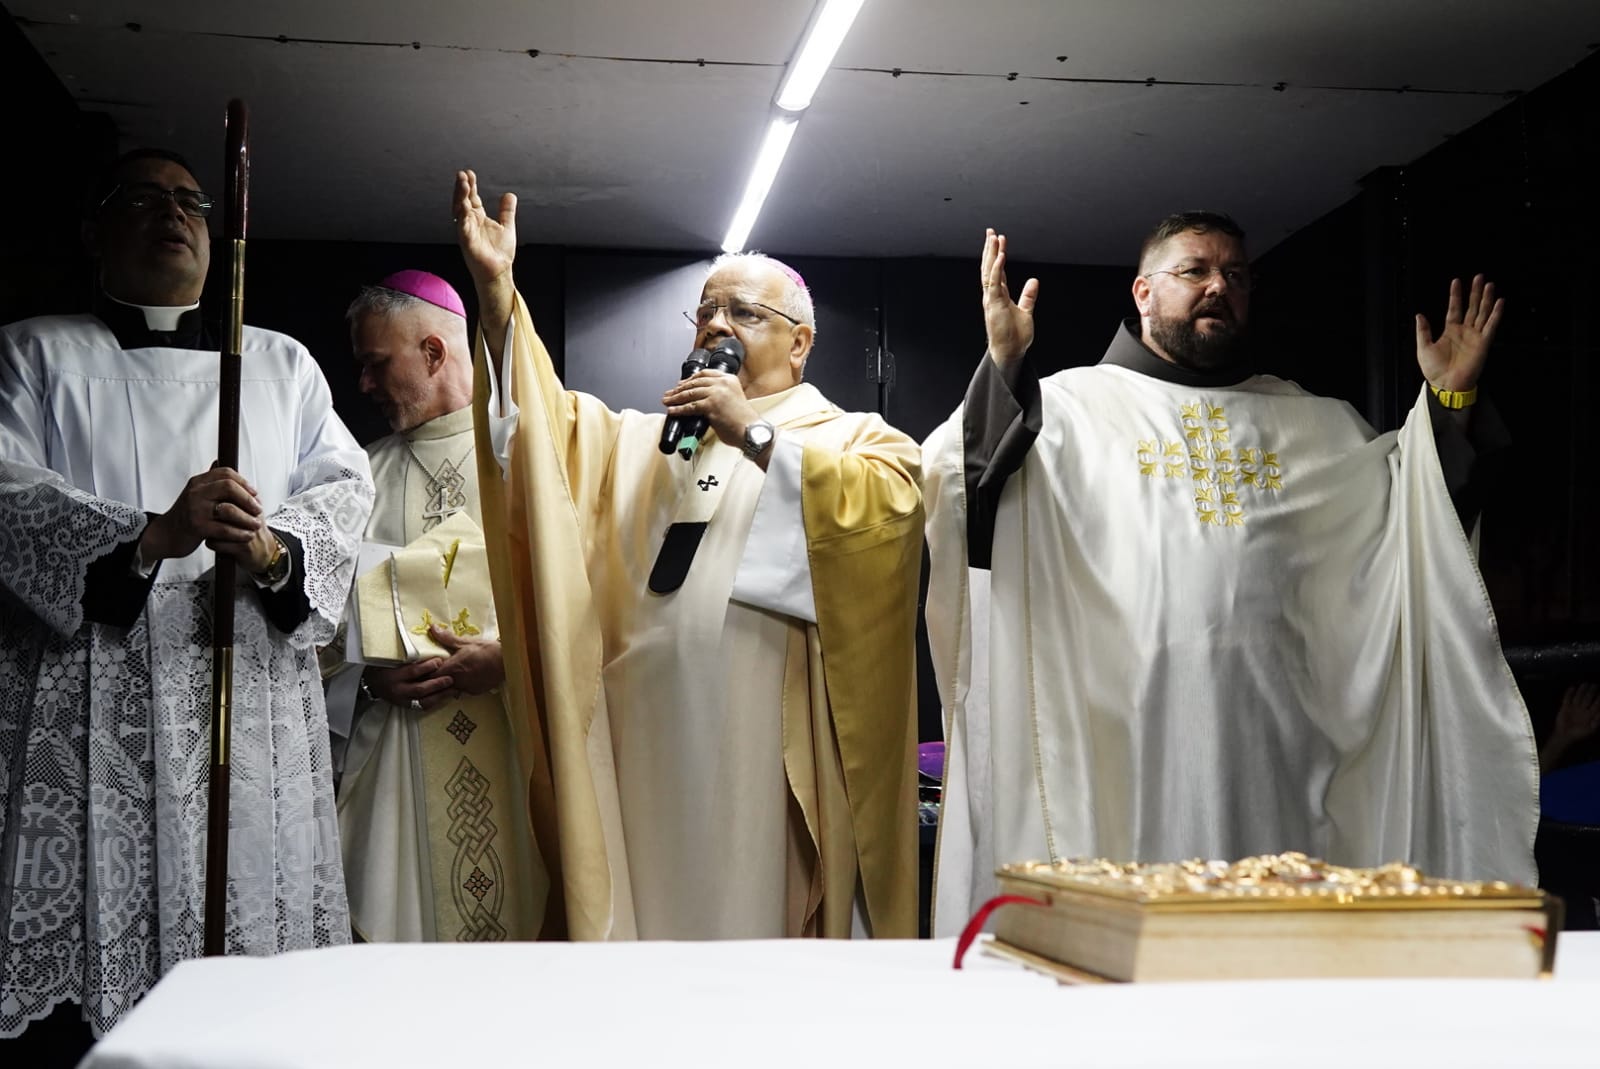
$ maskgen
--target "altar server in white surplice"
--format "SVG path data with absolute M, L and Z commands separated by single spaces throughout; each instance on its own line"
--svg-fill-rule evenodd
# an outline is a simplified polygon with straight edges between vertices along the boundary
M 1247 324 L 1251 278 L 1241 229 L 1220 213 L 1187 213 L 1166 219 L 1144 244 L 1133 294 L 1141 317 L 1120 327 L 1101 363 L 1038 379 L 1026 358 L 1038 285 L 1030 279 L 1014 303 L 1004 281 L 1005 239 L 989 232 L 980 269 L 989 347 L 962 406 L 923 446 L 932 573 L 926 616 L 946 717 L 948 752 L 935 907 L 938 932 L 954 931 L 990 892 L 997 863 L 1084 856 L 1153 861 L 1297 850 L 1358 866 L 1405 858 L 1440 876 L 1532 881 L 1537 767 L 1526 711 L 1501 653 L 1493 617 L 1466 533 L 1476 523 L 1478 458 L 1505 433 L 1474 389 L 1502 309 L 1491 286 L 1454 282 L 1441 335 L 1417 317 L 1418 362 L 1428 383 L 1400 431 L 1379 436 L 1347 405 L 1242 366 L 1238 342 Z
M 499 638 L 461 621 L 460 631 L 436 624 L 429 637 L 441 653 L 386 667 L 369 663 L 363 672 L 337 805 L 354 928 L 367 941 L 504 941 L 537 937 L 546 882 L 528 827 L 525 791 L 500 690 L 504 674 Z M 377 494 L 366 539 L 385 546 L 406 547 L 457 516 L 471 519 L 469 540 L 481 548 L 481 511 L 471 403 L 473 376 L 465 306 L 454 288 L 436 274 L 400 271 L 361 292 L 347 312 L 362 391 L 377 403 L 394 432 L 368 446 Z
M 328 386 L 309 352 L 287 336 L 247 327 L 243 339 L 239 471 L 215 467 L 218 417 L 218 333 L 203 322 L 198 303 L 209 260 L 209 203 L 186 164 L 170 154 L 143 149 L 115 164 L 87 230 L 100 266 L 95 315 L 27 319 L 0 332 L 0 856 L 6 865 L 0 898 L 5 943 L 0 966 L 0 1035 L 13 1036 L 51 1013 L 84 1019 L 96 1035 L 111 1026 L 167 969 L 201 953 L 211 680 L 211 586 L 217 553 L 237 559 L 227 952 L 261 954 L 348 942 L 349 922 L 339 856 L 326 723 L 316 647 L 334 635 L 373 496 L 367 458 L 332 410 Z

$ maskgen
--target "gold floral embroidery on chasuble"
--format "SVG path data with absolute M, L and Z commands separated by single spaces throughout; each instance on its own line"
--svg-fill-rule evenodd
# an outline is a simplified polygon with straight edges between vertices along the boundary
M 1153 479 L 1188 479 L 1192 485 L 1195 513 L 1200 524 L 1224 527 L 1244 527 L 1250 500 L 1283 491 L 1283 469 L 1277 451 L 1258 443 L 1234 443 L 1224 407 L 1200 401 L 1180 405 L 1178 416 L 1183 440 L 1139 439 L 1135 449 L 1139 475 Z

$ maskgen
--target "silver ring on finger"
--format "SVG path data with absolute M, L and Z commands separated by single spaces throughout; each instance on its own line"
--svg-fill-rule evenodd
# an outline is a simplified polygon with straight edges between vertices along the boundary
M 414 698 L 409 701 L 409 707 L 414 711 L 422 711 L 423 709 L 422 703 L 417 699 Z

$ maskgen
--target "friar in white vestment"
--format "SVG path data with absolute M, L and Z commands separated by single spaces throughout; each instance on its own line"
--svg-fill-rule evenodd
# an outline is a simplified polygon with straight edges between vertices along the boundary
M 1406 859 L 1439 876 L 1532 881 L 1537 769 L 1526 711 L 1506 664 L 1468 538 L 1479 498 L 1476 458 L 1504 435 L 1475 389 L 1502 306 L 1480 276 L 1466 293 L 1455 281 L 1441 335 L 1417 317 L 1418 360 L 1428 384 L 1400 431 L 1379 436 L 1347 405 L 1241 366 L 1237 344 L 1249 317 L 1250 272 L 1240 227 L 1219 213 L 1187 213 L 1166 219 L 1145 243 L 1133 292 L 1141 318 L 1119 329 L 1102 363 L 1038 379 L 1026 358 L 1038 285 L 1030 279 L 1014 303 L 1004 281 L 1005 239 L 989 232 L 980 269 L 989 346 L 962 408 L 924 443 L 932 572 L 926 616 L 946 716 L 947 764 L 936 882 L 935 931 L 954 932 L 993 890 L 993 868 L 1009 861 L 1082 857 L 1159 861 L 1297 850 L 1348 865 Z
M 362 675 L 337 802 L 353 926 L 366 941 L 505 941 L 538 937 L 546 882 L 528 826 L 525 779 L 520 773 L 500 686 L 504 677 L 500 642 L 461 620 L 460 630 L 436 623 L 428 638 L 447 655 L 425 656 L 399 666 L 350 666 Z M 472 413 L 472 364 L 465 306 L 450 283 L 431 273 L 403 270 L 362 291 L 347 311 L 361 391 L 374 399 L 395 432 L 367 446 L 377 493 L 367 541 L 403 548 L 460 513 L 481 525 Z
M 0 899 L 5 942 L 0 968 L 0 1035 L 15 1036 L 59 1007 L 99 1034 L 109 1027 L 169 968 L 201 953 L 211 692 L 211 588 L 217 554 L 233 555 L 239 566 L 234 662 L 227 952 L 261 954 L 348 942 L 349 921 L 339 859 L 327 730 L 316 647 L 334 635 L 373 496 L 366 457 L 333 411 L 326 381 L 305 347 L 280 334 L 247 327 L 243 336 L 239 470 L 215 467 L 219 401 L 217 333 L 202 322 L 198 301 L 209 260 L 208 199 L 180 159 L 143 149 L 117 162 L 88 230 L 101 270 L 96 314 L 32 319 L 6 327 L 0 337 L 0 739 L 0 815 L 5 873 Z
M 680 381 L 662 399 L 670 416 L 705 418 L 709 431 L 693 462 L 660 450 L 664 416 L 608 409 L 596 398 L 563 389 L 512 281 L 515 198 L 507 193 L 495 219 L 485 213 L 471 171 L 458 175 L 454 212 L 465 257 L 477 287 L 484 361 L 477 386 L 484 517 L 508 677 L 532 714 L 525 732 L 536 835 L 553 870 L 551 902 L 571 938 L 744 938 L 814 935 L 916 935 L 914 628 L 922 520 L 916 444 L 874 415 L 842 412 L 801 378 L 815 335 L 811 297 L 797 273 L 766 257 L 734 257 L 715 264 L 692 318 L 702 350 L 736 338 L 745 352 L 739 371 L 703 370 Z

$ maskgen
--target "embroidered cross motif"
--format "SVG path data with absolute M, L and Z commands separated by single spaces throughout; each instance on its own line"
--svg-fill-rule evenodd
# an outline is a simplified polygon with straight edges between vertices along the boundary
M 454 737 L 461 745 L 466 745 L 477 725 L 459 709 L 445 730 Z
M 482 630 L 469 621 L 470 611 L 464 606 L 453 620 L 447 621 L 436 620 L 429 609 L 423 608 L 421 614 L 421 623 L 410 629 L 411 634 L 422 635 L 427 634 L 430 628 L 436 624 L 451 631 L 458 636 L 480 635 Z
M 707 492 L 712 488 L 719 485 L 718 479 L 715 475 L 711 475 L 696 481 L 701 491 Z
M 462 886 L 480 902 L 493 886 L 493 882 L 480 868 L 475 866 L 469 877 Z
M 1201 401 L 1180 405 L 1180 418 L 1184 431 L 1184 441 L 1138 440 L 1135 453 L 1140 475 L 1151 478 L 1180 478 L 1187 475 L 1193 483 L 1196 515 L 1203 525 L 1243 527 L 1246 513 L 1239 496 L 1244 486 L 1263 494 L 1283 490 L 1282 471 L 1277 452 L 1258 446 L 1235 446 L 1223 407 Z

